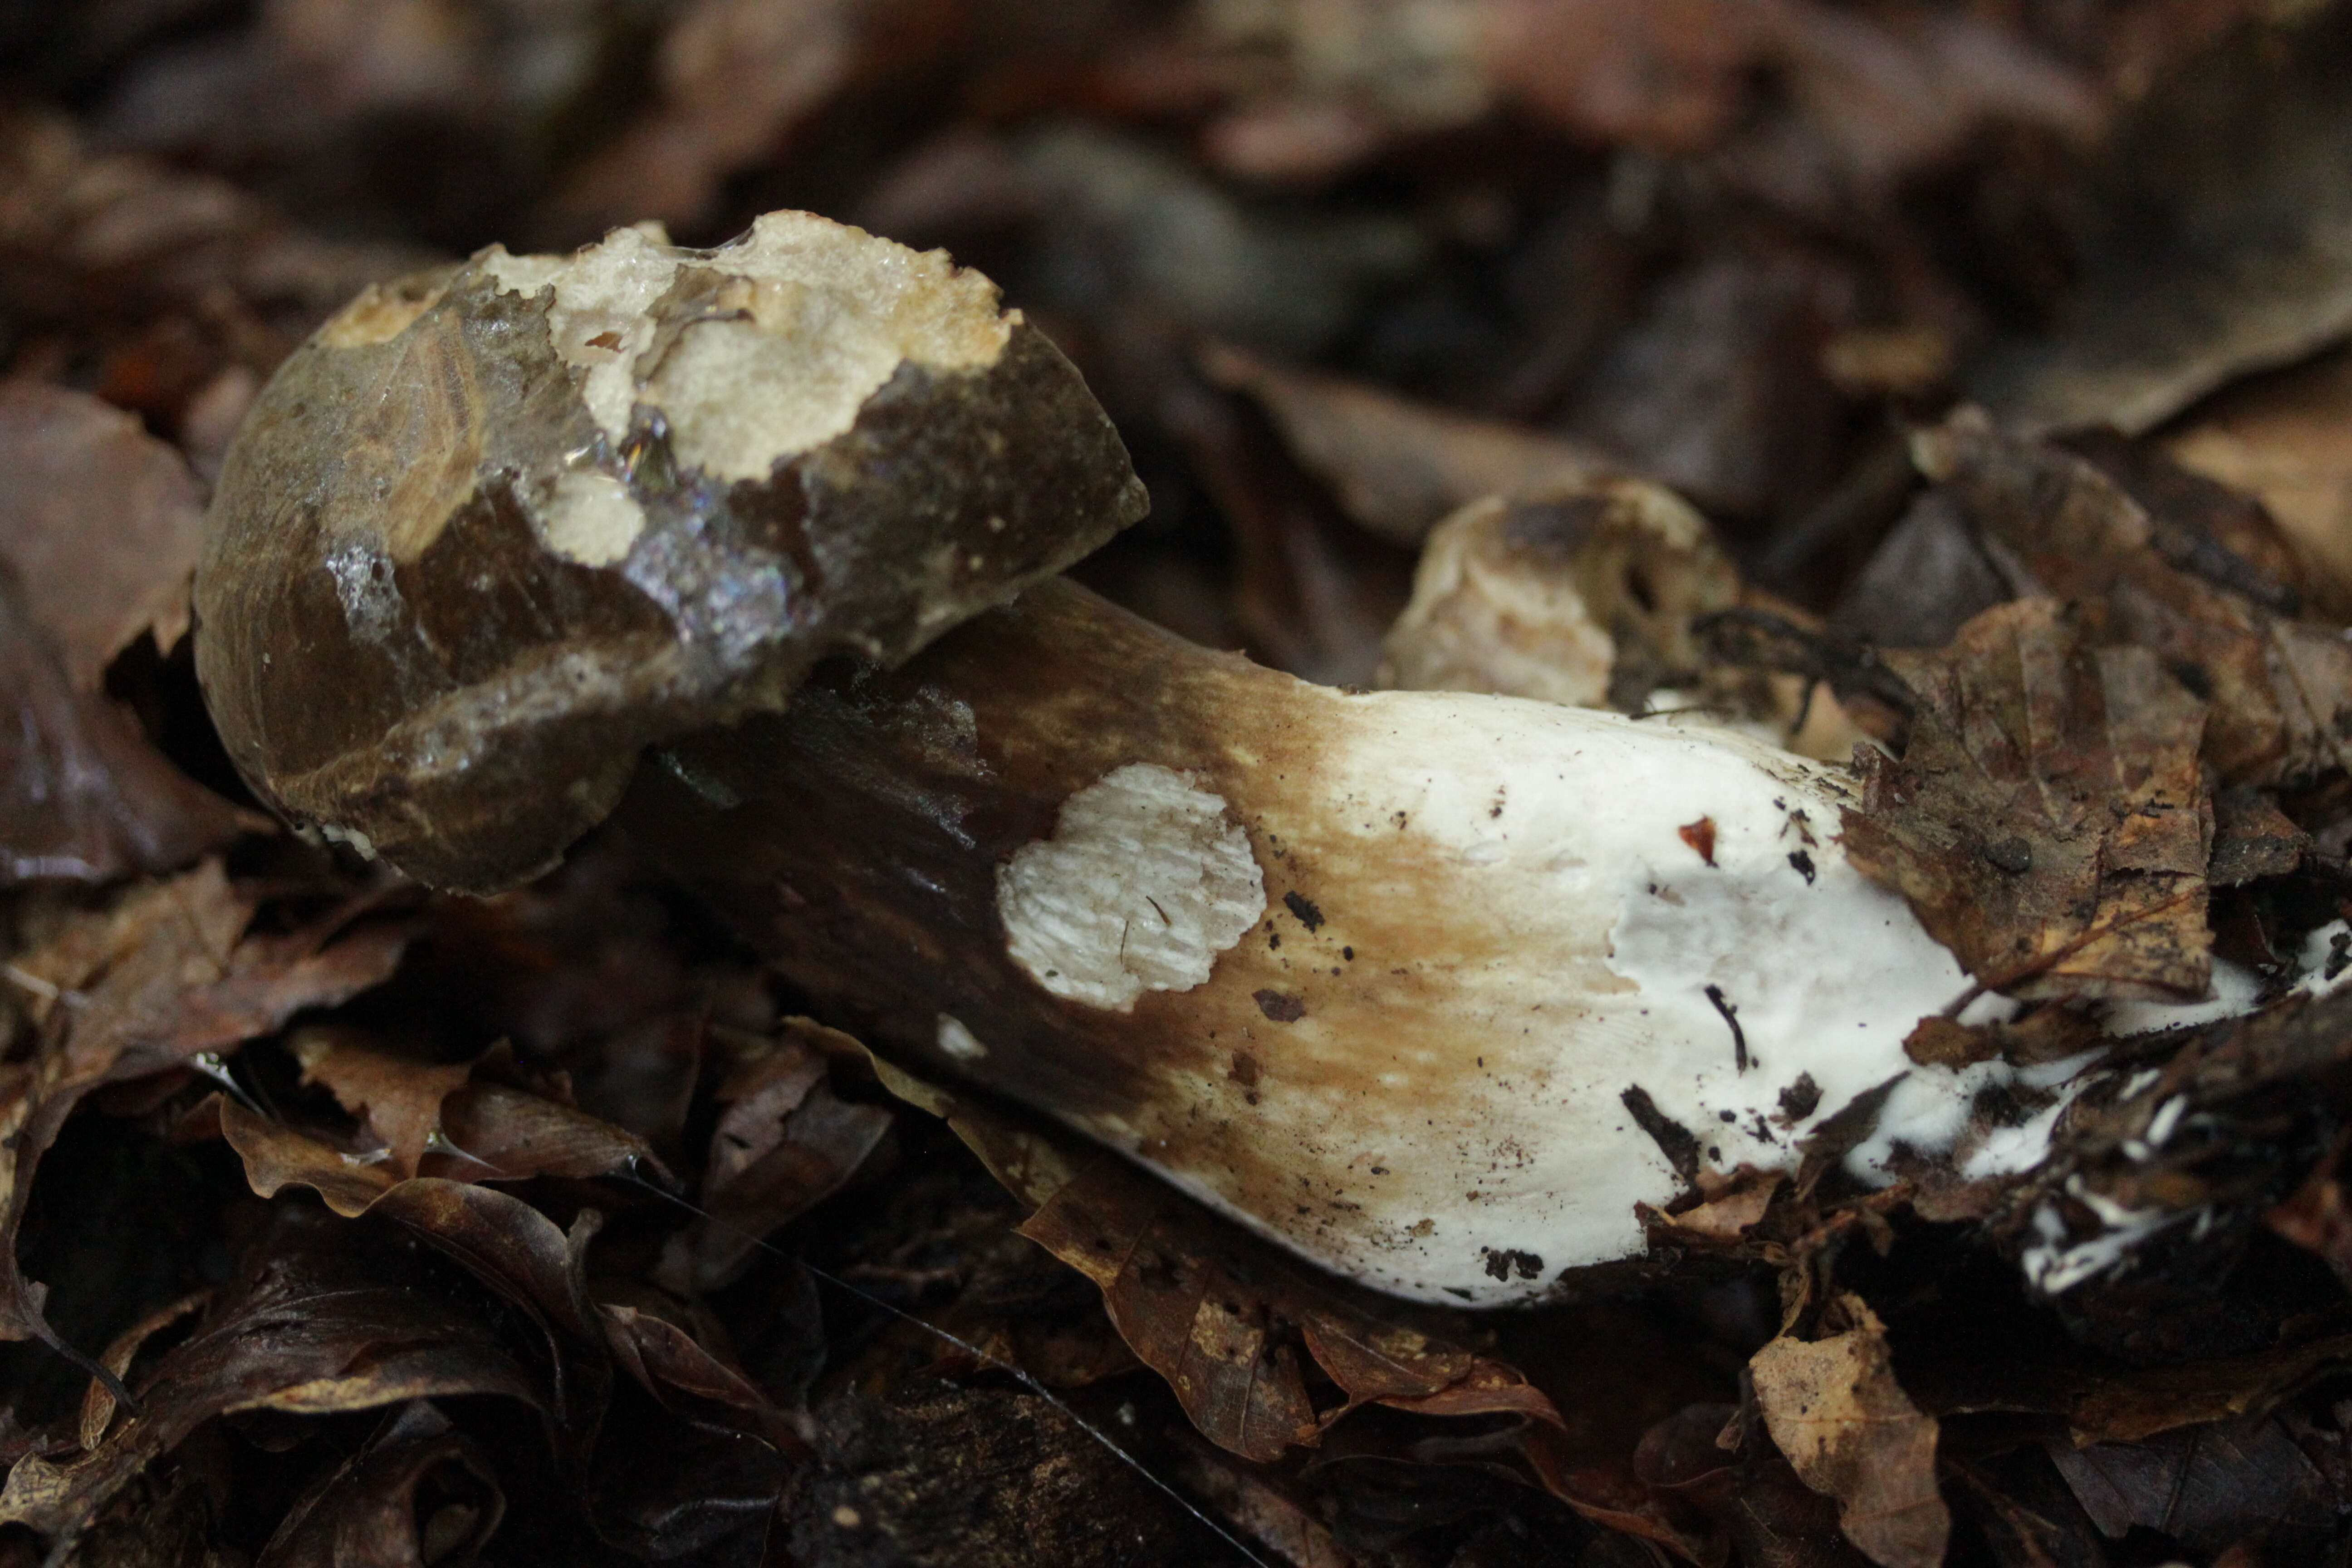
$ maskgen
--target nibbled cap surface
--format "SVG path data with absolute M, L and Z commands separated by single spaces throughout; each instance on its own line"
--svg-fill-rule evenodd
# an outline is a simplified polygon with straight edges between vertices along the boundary
M 978 274 L 820 217 L 782 212 L 714 251 L 682 249 L 630 228 L 569 258 L 512 257 L 495 246 L 461 266 L 362 294 L 279 369 L 228 453 L 197 574 L 198 671 L 222 737 L 247 782 L 283 814 L 438 886 L 486 891 L 531 876 L 612 809 L 646 746 L 782 704 L 817 659 L 841 650 L 894 663 L 972 614 L 1080 558 L 1146 510 L 1124 447 L 1073 366 Z

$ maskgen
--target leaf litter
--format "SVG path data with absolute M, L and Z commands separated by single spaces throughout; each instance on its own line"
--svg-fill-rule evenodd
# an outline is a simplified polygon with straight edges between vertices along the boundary
M 0 765 L 0 1121 L 3 1552 L 92 1563 L 1272 1563 L 1356 1568 L 2000 1563 L 2333 1563 L 2352 1510 L 2346 972 L 2352 915 L 2352 525 L 2341 503 L 2343 5 L 1847 6 L 1797 1 L 1092 5 L 589 3 L 437 0 L 390 30 L 339 7 L 26 6 L 0 22 L 16 100 L 0 112 L 0 661 L 16 710 Z M 1956 952 L 1979 994 L 1912 1034 L 1915 1061 L 2014 1074 L 1969 1107 L 1981 1139 L 2036 1156 L 1966 1173 L 1897 1154 L 1881 1191 L 1843 1173 L 1885 1099 L 1829 1110 L 1799 1174 L 1715 1173 L 1644 1221 L 1650 1255 L 1580 1299 L 1485 1319 L 1408 1307 L 1310 1271 L 1121 1162 L 877 1060 L 612 835 L 531 887 L 483 904 L 432 899 L 251 813 L 195 692 L 179 595 L 204 491 L 243 410 L 283 353 L 358 288 L 492 242 L 559 247 L 649 216 L 703 244 L 788 205 L 836 213 L 982 266 L 1076 358 L 1134 451 L 1155 515 L 1083 569 L 1088 582 L 1183 632 L 1311 677 L 1706 715 L 1857 773 L 1845 847 Z

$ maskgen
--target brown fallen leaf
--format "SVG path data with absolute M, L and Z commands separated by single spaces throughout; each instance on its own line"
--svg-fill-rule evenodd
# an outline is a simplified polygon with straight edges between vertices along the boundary
M 194 569 L 203 510 L 201 487 L 176 449 L 147 435 L 138 418 L 85 394 L 26 382 L 0 382 L 0 469 L 11 477 L 0 494 L 0 560 L 37 594 L 39 619 L 56 641 L 75 689 L 86 693 L 100 690 L 106 665 L 139 636 L 152 632 L 157 647 L 168 652 L 189 625 L 188 584 Z
M 66 1546 L 133 1477 L 216 1415 L 266 1409 L 313 1414 L 363 1409 L 453 1394 L 496 1394 L 546 1409 L 550 1400 L 543 1382 L 513 1356 L 471 1289 L 418 1267 L 415 1253 L 378 1236 L 370 1246 L 321 1216 L 282 1206 L 243 1259 L 240 1272 L 184 1339 L 135 1381 L 141 1410 L 117 1422 L 93 1448 L 63 1460 L 30 1454 L 16 1463 L 0 1495 L 0 1521 L 27 1525 Z
M 313 238 L 230 181 L 136 154 L 92 150 L 74 120 L 14 105 L 0 122 L 0 255 L 7 259 L 12 331 L 5 353 L 8 374 L 48 380 L 60 364 L 91 364 L 103 398 L 179 433 L 200 468 L 216 460 L 258 382 L 311 329 L 368 283 L 391 280 L 436 258 L 414 243 L 337 244 Z
M 1883 1568 L 1939 1568 L 1950 1532 L 1950 1514 L 1937 1489 L 1936 1462 L 1938 1423 L 1917 1408 L 1895 1378 L 1883 1323 L 1861 1299 L 1848 1294 L 1833 1305 L 1847 1327 L 1820 1340 L 1805 1342 L 1784 1334 L 1759 1350 L 1748 1364 L 1758 1402 L 1773 1440 L 1809 1488 L 1839 1500 L 1841 1527 L 1849 1540 Z
M 2110 425 L 2134 436 L 2147 431 L 2238 375 L 2294 362 L 2351 331 L 2352 147 L 2337 131 L 2352 94 L 2352 19 L 2327 7 L 2245 27 L 2143 100 L 2104 146 L 2094 180 L 2082 196 L 2082 274 L 2053 329 L 2013 338 L 1979 363 L 1969 379 L 1972 394 L 2006 417 L 2042 429 Z
M 1236 551 L 1234 615 L 1258 658 L 1308 679 L 1327 684 L 1369 684 L 1379 664 L 1381 639 L 1410 595 L 1411 562 L 1403 548 L 1352 526 L 1265 428 L 1233 399 L 1221 397 L 1178 370 L 1160 396 L 1162 417 L 1183 445 L 1202 482 L 1228 518 Z
M 717 1094 L 723 1110 L 713 1131 L 698 1197 L 705 1214 L 669 1240 L 656 1279 L 681 1295 L 695 1298 L 733 1281 L 749 1265 L 763 1237 L 830 1194 L 853 1174 L 891 1126 L 891 1113 L 882 1107 L 843 1100 L 828 1088 L 826 1053 L 813 1042 L 827 1037 L 855 1045 L 805 1018 L 789 1019 L 765 1052 L 738 1063 Z
M 2319 609 L 2339 620 L 2352 619 L 2352 354 L 2340 350 L 2301 366 L 2231 386 L 2201 405 L 2161 437 L 2164 450 L 2185 468 L 2258 498 L 2292 545 Z
M 287 1044 L 301 1068 L 303 1082 L 324 1084 L 348 1113 L 364 1118 L 366 1127 L 387 1148 L 389 1172 L 396 1177 L 413 1177 L 439 1128 L 444 1099 L 470 1078 L 471 1063 L 435 1064 L 368 1045 L 363 1038 L 326 1026 L 299 1030 Z
M 1914 437 L 1915 458 L 1953 503 L 2001 579 L 2003 597 L 2049 594 L 2084 607 L 2097 640 L 2150 648 L 2208 701 L 2203 754 L 2227 785 L 2304 782 L 2352 758 L 2343 739 L 2352 706 L 2352 651 L 2332 626 L 2289 617 L 2277 595 L 2284 589 L 2258 560 L 2240 553 L 2193 513 L 2155 516 L 2099 465 L 2061 447 L 1998 431 L 1979 410 L 1962 409 L 1942 426 Z M 2284 549 L 2273 530 L 2263 545 Z
M 1857 1568 L 1867 1560 L 1841 1533 L 1837 1503 L 1805 1486 L 1766 1435 L 1751 1393 L 1746 1405 L 1710 1403 L 1688 1405 L 1656 1422 L 1643 1434 L 1633 1462 L 1634 1472 L 1652 1497 L 1653 1510 L 1685 1520 L 1695 1514 L 1712 1528 L 1677 1540 L 1655 1537 L 1691 1562 L 1711 1565 L 1731 1558 L 1747 1568 Z
M 498 1531 L 508 1506 L 488 1456 L 427 1401 L 418 1399 L 393 1414 L 360 1451 L 322 1477 L 290 1505 L 257 1561 L 257 1568 L 422 1568 L 433 1563 L 471 1561 Z
M 520 1180 L 541 1175 L 581 1179 L 643 1169 L 659 1180 L 669 1177 L 646 1141 L 630 1131 L 560 1101 L 504 1084 L 477 1080 L 459 1087 L 443 1101 L 436 1163 L 446 1167 L 442 1173 L 469 1181 Z
M 641 1164 L 660 1174 L 661 1167 L 646 1141 L 635 1133 L 544 1095 L 476 1077 L 485 1064 L 503 1058 L 497 1050 L 463 1063 L 437 1063 L 377 1047 L 348 1032 L 321 1027 L 304 1031 L 289 1044 L 302 1066 L 304 1081 L 325 1084 L 346 1110 L 359 1116 L 389 1152 L 384 1165 L 395 1180 L 415 1176 L 428 1162 L 433 1174 L 460 1181 L 520 1180 L 541 1175 L 587 1178 L 631 1170 Z
M 807 1434 L 740 1368 L 712 1347 L 709 1327 L 699 1335 L 665 1310 L 610 1300 L 598 1302 L 598 1312 L 614 1361 L 670 1413 L 705 1428 L 753 1435 L 788 1454 L 805 1452 Z
M 1611 472 L 1612 465 L 1599 452 L 1556 435 L 1408 400 L 1370 385 L 1316 373 L 1286 369 L 1233 347 L 1216 346 L 1203 353 L 1203 366 L 1220 385 L 1249 395 L 1272 418 L 1295 458 L 1328 488 L 1352 521 L 1398 544 L 1418 545 L 1439 522 L 1459 508 L 1483 497 L 1528 495 L 1582 484 Z
M 659 96 L 654 106 L 572 172 L 539 221 L 568 237 L 593 235 L 611 226 L 646 219 L 683 226 L 706 221 L 726 179 L 775 153 L 796 124 L 823 107 L 861 68 L 886 5 L 862 0 L 694 0 L 662 34 L 653 74 Z
M 154 1074 L 269 1032 L 303 1007 L 335 1005 L 385 980 L 396 966 L 412 932 L 400 925 L 382 921 L 340 935 L 344 910 L 312 927 L 273 937 L 246 933 L 254 909 L 214 861 L 175 879 L 134 889 L 108 910 L 74 915 L 44 947 L 14 958 L 4 973 L 10 984 L 35 995 L 36 1054 L 0 1112 L 0 1338 L 36 1338 L 72 1355 L 49 1330 L 39 1310 L 40 1287 L 21 1278 L 14 1241 L 41 1157 L 81 1099 L 102 1084 Z
M 2052 1444 L 2049 1456 L 2100 1531 L 2114 1539 L 2137 1527 L 2163 1532 L 2196 1553 L 2217 1552 L 2242 1541 L 2251 1521 L 2260 1521 L 2263 1532 L 2306 1534 L 2315 1539 L 2336 1524 L 2338 1491 L 2276 1417 L 2182 1428 L 2144 1443 L 2107 1444 L 2078 1448 Z
M 15 575 L 0 565 L 0 689 L 13 711 L 0 727 L 0 885 L 52 879 L 106 883 L 132 871 L 167 873 L 225 846 L 241 830 L 266 826 L 264 819 L 238 811 L 184 775 L 150 744 L 129 712 L 98 690 L 96 672 L 88 689 L 75 689 L 51 640 L 34 622 Z
M 1902 761 L 1864 753 L 1864 804 L 1843 813 L 1845 845 L 1860 869 L 1904 894 L 1930 932 L 1953 950 L 1982 987 L 2024 997 L 2203 995 L 2210 978 L 2210 935 L 2205 924 L 2210 817 L 2197 756 L 2205 712 L 2144 647 L 2094 647 L 2082 618 L 2053 601 L 2032 598 L 1997 607 L 1972 619 L 1944 651 L 1886 656 L 1920 700 Z
M 1546 1395 L 1518 1373 L 1467 1349 L 1444 1316 L 1328 1281 L 1122 1162 L 993 1112 L 875 1059 L 886 1088 L 946 1121 L 1010 1191 L 1038 1207 L 1018 1230 L 1099 1287 L 1111 1321 L 1139 1358 L 1165 1378 L 1195 1426 L 1221 1448 L 1266 1463 L 1294 1446 L 1312 1446 L 1335 1421 L 1370 1402 L 1451 1416 L 1504 1413 L 1557 1426 L 1559 1416 Z M 1345 1396 L 1341 1404 L 1318 1412 L 1307 1384 L 1300 1348 Z

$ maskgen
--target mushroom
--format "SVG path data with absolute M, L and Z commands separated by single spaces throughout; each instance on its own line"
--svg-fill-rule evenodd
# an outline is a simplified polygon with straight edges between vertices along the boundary
M 198 579 L 199 669 L 229 751 L 257 791 L 289 816 L 435 884 L 480 891 L 522 879 L 615 805 L 618 829 L 704 893 L 818 1004 L 889 1048 L 1060 1118 L 1308 1259 L 1404 1297 L 1486 1306 L 1527 1300 L 1645 1250 L 1641 1205 L 1664 1205 L 1710 1172 L 1793 1169 L 1805 1135 L 1866 1096 L 1879 1130 L 1848 1164 L 1880 1178 L 1897 1142 L 1967 1163 L 1970 1099 L 2010 1068 L 1914 1066 L 1904 1037 L 1968 983 L 1901 901 L 1851 868 L 1832 835 L 1851 791 L 1841 774 L 1719 730 L 1479 694 L 1326 689 L 1174 638 L 1052 574 L 1140 510 L 1123 449 L 1068 364 L 976 275 L 806 215 L 772 215 L 733 247 L 682 252 L 630 229 L 562 261 L 487 251 L 456 271 L 354 302 L 279 372 L 228 458 Z
M 1118 437 L 1067 361 L 978 274 L 814 216 L 779 212 L 718 250 L 677 249 L 653 225 L 620 230 L 571 258 L 514 257 L 495 245 L 465 264 L 363 292 L 296 351 L 266 387 L 226 455 L 197 571 L 198 677 L 242 776 L 281 815 L 436 885 L 483 891 L 527 879 L 611 811 L 646 744 L 779 703 L 814 664 L 836 649 L 897 661 L 968 615 L 1075 561 L 1146 510 Z

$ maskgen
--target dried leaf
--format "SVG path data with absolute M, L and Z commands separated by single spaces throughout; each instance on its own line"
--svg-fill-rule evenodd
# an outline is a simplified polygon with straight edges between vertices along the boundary
M 663 35 L 655 70 L 660 101 L 572 174 L 542 220 L 568 234 L 593 234 L 615 225 L 647 219 L 680 226 L 705 222 L 727 178 L 776 153 L 795 126 L 834 97 L 858 67 L 885 5 L 865 0 L 693 0 Z
M 1360 1405 L 1377 1403 L 1438 1415 L 1514 1414 L 1558 1424 L 1550 1401 L 1514 1370 L 1488 1361 L 1456 1342 L 1441 1315 L 1310 1276 L 1301 1266 L 1115 1158 L 1094 1153 L 1073 1158 L 1063 1139 L 961 1100 L 952 1093 L 893 1068 L 883 1075 L 892 1091 L 943 1117 L 1010 1189 L 1039 1206 L 1019 1230 L 1099 1287 L 1112 1322 L 1139 1359 L 1167 1380 L 1198 1430 L 1223 1448 L 1264 1463 L 1318 1440 L 1321 1430 Z M 1344 1405 L 1318 1413 L 1297 1352 L 1300 1344 L 1346 1396 Z
M 667 1175 L 647 1143 L 633 1132 L 553 1100 L 501 1084 L 476 1081 L 455 1089 L 441 1105 L 441 1142 L 448 1155 L 449 1173 L 469 1180 L 518 1180 L 541 1175 L 585 1179 L 643 1168 L 660 1178 Z
M 2197 1553 L 2216 1552 L 2242 1540 L 2257 1521 L 2263 1531 L 2297 1530 L 2316 1533 L 2335 1527 L 2341 1499 L 2308 1457 L 2275 1419 L 2183 1428 L 2141 1444 L 2106 1444 L 2080 1448 L 2052 1446 L 2051 1458 L 2100 1531 L 2116 1538 L 2135 1527 L 2159 1531 Z
M 39 1161 L 80 1099 L 103 1083 L 153 1074 L 268 1032 L 302 1007 L 338 1004 L 390 976 L 411 933 L 392 923 L 365 926 L 332 943 L 340 921 L 276 938 L 244 935 L 253 907 L 230 885 L 216 861 L 178 878 L 134 889 L 110 910 L 76 915 L 47 946 L 13 961 L 7 977 L 43 998 L 35 1014 L 42 1037 L 29 1073 L 0 1116 L 0 1338 L 37 1337 L 63 1350 L 42 1320 L 32 1286 L 18 1274 L 14 1241 Z
M 364 1115 L 366 1126 L 389 1152 L 389 1174 L 395 1178 L 412 1177 L 440 1127 L 443 1100 L 470 1078 L 471 1063 L 435 1064 L 367 1045 L 362 1039 L 323 1028 L 301 1030 L 288 1044 L 301 1067 L 303 1082 L 324 1084 L 348 1113 Z
M 2352 707 L 2352 651 L 2332 627 L 2287 618 L 2264 596 L 2281 586 L 2190 516 L 2153 515 L 2100 468 L 2063 448 L 1998 433 L 1979 411 L 1963 409 L 1942 426 L 1914 438 L 1923 470 L 1943 484 L 2013 596 L 2050 594 L 2082 606 L 2099 642 L 2145 646 L 2209 702 L 2202 753 L 2226 784 L 2301 782 L 2347 762 L 2343 736 Z
M 592 1436 L 604 1407 L 610 1374 L 601 1322 L 592 1310 L 583 1273 L 583 1250 L 602 1220 L 595 1210 L 583 1210 L 568 1234 L 538 1210 L 506 1194 L 485 1187 L 429 1177 L 395 1180 L 390 1173 L 273 1121 L 232 1100 L 218 1107 L 223 1134 L 246 1163 L 248 1184 L 264 1198 L 292 1185 L 310 1186 L 337 1214 L 350 1219 L 368 1215 L 396 1221 L 457 1260 L 484 1284 L 522 1310 L 544 1333 L 551 1378 L 551 1416 L 578 1449 Z
M 133 871 L 168 872 L 224 846 L 242 828 L 262 825 L 189 780 L 151 746 L 130 714 L 97 690 L 94 671 L 89 690 L 74 690 L 49 640 L 33 623 L 15 576 L 0 566 L 0 688 L 15 710 L 0 730 L 0 885 L 52 878 L 104 883 Z
M 804 1019 L 792 1019 L 770 1050 L 738 1066 L 721 1087 L 718 1097 L 724 1109 L 713 1131 L 699 1198 L 706 1214 L 670 1241 L 657 1278 L 682 1295 L 697 1296 L 719 1288 L 740 1275 L 767 1235 L 821 1201 L 850 1177 L 887 1131 L 892 1119 L 887 1109 L 839 1100 L 826 1084 L 827 1057 L 809 1040 L 834 1034 Z
M 2205 711 L 2143 647 L 2093 648 L 2079 619 L 2051 600 L 2023 600 L 1978 616 L 1941 654 L 1888 656 L 1921 700 L 1902 762 L 1866 756 L 1864 805 L 1844 814 L 1845 844 L 1858 868 L 1905 894 L 1924 923 L 1986 987 L 2029 997 L 2204 994 L 2211 969 L 2204 877 L 2210 827 L 2197 756 Z
M 667 1316 L 623 1302 L 604 1301 L 598 1304 L 599 1317 L 614 1360 L 670 1413 L 697 1425 L 725 1431 L 752 1434 L 788 1452 L 803 1452 L 806 1436 L 749 1377 L 687 1329 Z
M 60 360 L 95 365 L 105 400 L 180 430 L 202 465 L 216 459 L 258 379 L 327 315 L 367 284 L 396 278 L 433 260 L 433 253 L 412 244 L 329 244 L 305 235 L 235 184 L 133 154 L 91 152 L 75 123 L 57 115 L 15 111 L 0 120 L 0 256 L 7 259 L 12 332 L 5 351 L 11 374 L 46 379 Z
M 257 1568 L 426 1568 L 427 1563 L 470 1562 L 498 1531 L 507 1506 L 488 1456 L 428 1403 L 419 1400 L 394 1415 L 360 1452 L 330 1472 L 290 1506 L 257 1562 Z
M 290 1042 L 307 1081 L 325 1084 L 347 1111 L 364 1114 L 367 1127 L 388 1151 L 388 1174 L 396 1180 L 415 1176 L 430 1158 L 435 1174 L 462 1181 L 520 1180 L 541 1175 L 588 1178 L 632 1169 L 641 1163 L 656 1172 L 662 1170 L 646 1141 L 628 1131 L 547 1097 L 498 1082 L 475 1081 L 476 1070 L 498 1053 L 466 1063 L 440 1064 L 375 1047 L 362 1039 L 316 1028 Z
M 1476 419 L 1433 405 L 1412 402 L 1366 384 L 1278 366 L 1234 348 L 1218 346 L 1204 355 L 1204 367 L 1221 385 L 1250 395 L 1275 421 L 1294 458 L 1328 486 L 1349 517 L 1367 530 L 1399 544 L 1418 545 L 1444 517 L 1481 497 L 1530 495 L 1583 485 L 1607 472 L 1610 466 L 1599 453 L 1558 436 L 1501 422 Z
M 395 1246 L 354 1246 L 295 1213 L 281 1211 L 231 1288 L 221 1295 L 186 1339 L 162 1355 L 137 1385 L 142 1411 L 117 1423 L 96 1447 L 61 1462 L 33 1454 L 16 1461 L 0 1495 L 0 1518 L 67 1541 L 79 1532 L 132 1477 L 212 1417 L 234 1411 L 268 1409 L 316 1413 L 362 1409 L 442 1395 L 492 1393 L 545 1406 L 544 1387 L 510 1355 L 478 1303 L 415 1264 L 415 1256 Z
M 2318 8 L 2298 25 L 2252 28 L 2151 96 L 2107 146 L 2092 195 L 2084 275 L 2054 331 L 2011 341 L 1971 377 L 1973 393 L 2006 418 L 2048 429 L 2110 424 L 2128 434 L 2143 433 L 2235 376 L 2299 360 L 2352 330 L 2352 138 L 2344 132 L 2352 94 L 2352 17 Z
M 1937 1487 L 1936 1459 L 1938 1423 L 1917 1408 L 1895 1379 L 1883 1324 L 1860 1299 L 1847 1295 L 1838 1303 L 1851 1328 L 1811 1343 L 1782 1336 L 1759 1350 L 1749 1364 L 1758 1400 L 1774 1441 L 1809 1488 L 1839 1500 L 1841 1527 L 1851 1541 L 1883 1568 L 1934 1568 L 1942 1563 L 1951 1518 Z
M 2231 387 L 2194 410 L 2184 422 L 2163 437 L 2164 451 L 2185 468 L 2257 498 L 2290 542 L 2318 608 L 2339 620 L 2352 619 L 2352 355 L 2339 351 L 2302 367 Z
M 0 560 L 37 594 L 39 620 L 57 643 L 76 691 L 99 691 L 107 663 L 142 633 L 152 632 L 157 647 L 168 651 L 188 627 L 188 580 L 193 573 L 203 509 L 198 483 L 176 450 L 147 435 L 137 418 L 86 395 L 45 385 L 0 382 L 0 468 L 11 479 L 0 495 Z

